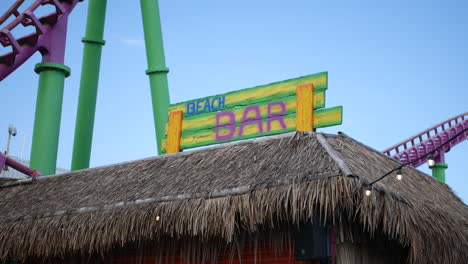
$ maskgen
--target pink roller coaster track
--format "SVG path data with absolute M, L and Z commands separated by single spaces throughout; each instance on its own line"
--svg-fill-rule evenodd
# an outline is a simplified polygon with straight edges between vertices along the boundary
M 50 62 L 54 62 L 63 64 L 67 21 L 68 16 L 78 2 L 84 0 L 36 0 L 23 13 L 19 13 L 18 9 L 25 0 L 17 0 L 8 10 L 5 14 L 0 17 L 0 25 L 2 25 L 6 20 L 12 16 L 16 17 L 14 20 L 0 30 L 0 44 L 5 47 L 11 47 L 11 51 L 5 54 L 0 54 L 0 82 L 19 67 L 32 56 L 35 52 L 39 51 L 43 56 L 43 61 Z M 24 27 L 32 26 L 36 29 L 34 33 L 17 38 L 11 33 L 14 29 L 20 25 Z M 51 5 L 55 7 L 55 11 L 47 15 L 38 18 L 34 13 L 40 5 Z
M 449 142 L 445 146 L 434 152 L 434 157 L 436 162 L 445 162 L 444 158 L 444 154 L 450 151 L 451 148 L 467 139 L 468 133 L 465 129 L 468 128 L 468 113 L 463 113 L 438 124 L 383 151 L 383 153 L 404 163 L 408 163 L 414 167 L 418 167 L 427 161 L 428 157 L 415 161 L 420 157 L 428 153 L 432 152 L 437 148 L 445 143 L 452 137 L 459 133 L 461 133 L 457 138 Z M 461 132 L 465 130 L 462 134 Z

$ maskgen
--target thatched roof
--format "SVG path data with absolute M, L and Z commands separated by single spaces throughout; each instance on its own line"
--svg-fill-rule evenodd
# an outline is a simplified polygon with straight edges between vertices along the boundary
M 0 188 L 0 259 L 55 256 L 73 252 L 89 253 L 102 252 L 131 241 L 158 240 L 163 237 L 183 238 L 194 237 L 204 240 L 215 238 L 230 242 L 241 229 L 252 233 L 265 226 L 272 228 L 282 223 L 294 224 L 309 219 L 318 212 L 328 221 L 337 224 L 347 222 L 359 223 L 366 232 L 379 234 L 396 241 L 409 250 L 410 261 L 414 263 L 463 263 L 468 257 L 468 207 L 443 183 L 413 168 L 403 168 L 404 178 L 401 182 L 390 176 L 377 184 L 372 196 L 365 197 L 363 184 L 370 182 L 399 165 L 396 161 L 342 134 L 337 136 L 317 133 L 304 134 L 298 133 L 162 156 L 46 177 L 24 184 Z M 338 239 L 344 235 L 337 233 Z

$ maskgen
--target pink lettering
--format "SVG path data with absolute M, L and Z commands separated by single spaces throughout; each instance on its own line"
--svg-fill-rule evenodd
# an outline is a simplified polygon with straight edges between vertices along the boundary
M 267 132 L 271 131 L 271 123 L 274 121 L 278 121 L 282 129 L 286 129 L 287 127 L 284 120 L 284 115 L 286 111 L 286 106 L 284 102 L 278 101 L 280 102 L 275 102 L 268 104 L 267 109 L 268 113 L 267 126 Z M 281 107 L 281 111 L 276 113 L 272 113 L 273 108 L 276 104 L 277 105 Z
M 235 132 L 235 115 L 233 112 L 229 111 L 224 111 L 226 112 L 218 112 L 216 115 L 216 119 L 215 140 L 218 141 L 223 141 L 231 139 L 234 136 Z M 220 129 L 229 129 L 229 133 L 225 135 L 220 135 Z M 221 118 L 226 116 L 229 120 L 225 123 L 221 124 Z
M 261 119 L 260 110 L 259 106 L 253 105 L 255 106 L 249 106 L 245 108 L 240 126 L 238 136 L 242 136 L 243 134 L 244 127 L 249 124 L 255 123 L 257 124 L 259 133 L 263 133 L 262 121 Z M 249 111 L 250 112 L 254 112 L 255 116 L 251 118 L 248 118 Z

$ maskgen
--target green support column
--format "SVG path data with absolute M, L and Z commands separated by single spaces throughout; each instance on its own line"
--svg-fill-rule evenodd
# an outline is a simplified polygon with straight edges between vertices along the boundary
M 141 0 L 141 8 L 143 21 L 148 68 L 145 73 L 149 76 L 151 91 L 153 112 L 158 150 L 158 154 L 161 154 L 162 147 L 162 143 L 165 133 L 165 128 L 168 118 L 169 96 L 167 74 L 169 71 L 165 64 L 165 60 L 162 34 L 158 1 L 156 0 Z
M 448 164 L 444 163 L 435 163 L 434 166 L 430 167 L 432 170 L 432 176 L 436 178 L 438 180 L 445 183 L 445 171 L 448 167 Z
M 106 43 L 103 39 L 107 0 L 90 0 L 89 3 L 85 37 L 81 40 L 84 44 L 83 61 L 81 71 L 81 78 L 74 141 L 71 170 L 89 169 L 95 114 L 99 76 L 102 47 Z
M 55 174 L 56 170 L 56 165 L 60 127 L 64 81 L 70 74 L 70 69 L 66 66 L 61 64 L 50 62 L 39 63 L 35 67 L 35 72 L 39 74 L 39 84 L 36 107 L 32 145 L 30 164 L 31 168 L 39 171 L 45 175 Z

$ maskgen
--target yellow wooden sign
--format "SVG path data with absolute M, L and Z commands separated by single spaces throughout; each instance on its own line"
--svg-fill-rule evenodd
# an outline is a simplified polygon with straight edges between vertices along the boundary
M 311 131 L 316 128 L 342 124 L 342 106 L 325 109 L 325 94 L 327 87 L 327 72 L 323 72 L 298 78 L 223 94 L 170 105 L 169 112 L 169 120 L 166 132 L 166 138 L 163 142 L 163 151 L 171 153 L 190 148 L 233 141 L 294 131 Z

